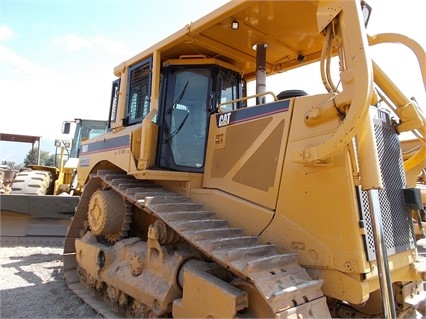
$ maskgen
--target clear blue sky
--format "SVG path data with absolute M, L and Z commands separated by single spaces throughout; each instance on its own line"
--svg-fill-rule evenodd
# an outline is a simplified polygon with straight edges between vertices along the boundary
M 25 117 L 18 121 L 10 121 L 1 115 L 0 122 L 0 132 L 36 135 L 53 138 L 59 135 L 62 121 L 73 119 L 77 117 L 86 118 L 106 119 L 107 115 L 114 67 L 127 59 L 217 7 L 226 1 L 89 1 L 37 1 L 1 0 L 0 43 L 0 80 L 3 96 L 1 102 L 3 110 L 12 115 Z
M 113 69 L 118 64 L 223 4 L 226 0 L 92 0 L 0 0 L 0 79 L 1 101 L 0 132 L 41 136 L 49 140 L 61 137 L 60 130 L 62 121 L 77 118 L 106 119 L 109 105 L 111 82 L 114 78 Z M 396 32 L 406 34 L 426 46 L 425 0 L 370 0 L 373 11 L 368 30 L 372 34 L 383 32 Z M 410 65 L 415 61 L 409 53 L 392 48 L 381 52 L 377 60 L 385 69 L 389 66 L 391 75 L 399 78 L 408 96 L 416 95 L 419 100 L 425 101 L 424 88 L 419 75 L 414 72 L 401 70 L 401 56 L 406 53 L 411 62 L 402 60 Z M 307 78 L 303 78 L 297 88 L 315 91 L 317 88 L 305 88 Z M 6 147 L 0 145 L 0 160 L 5 158 Z

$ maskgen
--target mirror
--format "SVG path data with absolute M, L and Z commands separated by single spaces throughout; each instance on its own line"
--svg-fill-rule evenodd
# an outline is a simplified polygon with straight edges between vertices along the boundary
M 71 123 L 69 122 L 63 122 L 62 130 L 62 134 L 69 134 L 70 132 Z
M 364 20 L 365 27 L 367 28 L 368 23 L 372 10 L 371 6 L 370 6 L 365 2 L 363 0 L 361 4 L 362 12 Z

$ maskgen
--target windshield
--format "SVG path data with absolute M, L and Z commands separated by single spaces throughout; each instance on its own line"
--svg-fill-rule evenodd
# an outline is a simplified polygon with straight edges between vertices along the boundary
M 75 158 L 79 155 L 81 144 L 85 140 L 93 138 L 106 132 L 107 126 L 107 121 L 81 120 L 76 123 L 76 127 L 71 149 L 70 156 Z

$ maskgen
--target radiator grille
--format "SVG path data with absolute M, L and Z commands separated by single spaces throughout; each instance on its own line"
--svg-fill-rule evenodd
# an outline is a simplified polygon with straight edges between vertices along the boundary
M 409 212 L 405 206 L 403 190 L 406 186 L 401 153 L 398 137 L 393 127 L 382 119 L 374 119 L 374 125 L 382 177 L 383 185 L 383 189 L 378 191 L 380 203 L 381 216 L 382 220 L 383 236 L 388 255 L 392 255 L 399 252 L 415 248 L 412 220 Z M 365 243 L 367 254 L 369 260 L 376 260 L 374 242 L 368 202 L 367 193 L 359 189 L 360 198 L 361 216 L 366 232 L 365 239 Z M 382 114 L 381 118 L 388 118 Z

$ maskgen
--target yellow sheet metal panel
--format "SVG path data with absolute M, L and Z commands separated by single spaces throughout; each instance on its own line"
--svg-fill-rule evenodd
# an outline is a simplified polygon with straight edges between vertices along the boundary
M 278 103 L 259 106 L 231 112 L 215 114 L 211 118 L 209 141 L 206 157 L 206 166 L 204 180 L 204 187 L 216 188 L 271 209 L 275 209 L 284 156 L 285 145 L 287 140 L 292 100 L 286 100 Z
M 290 155 L 311 144 L 320 144 L 334 133 L 339 124 L 339 117 L 311 128 L 304 123 L 304 115 L 309 109 L 311 105 L 317 105 L 327 100 L 327 95 L 321 96 L 308 96 L 296 99 L 288 139 L 286 160 L 284 164 L 281 182 L 279 189 L 276 217 L 262 236 L 265 241 L 273 241 L 286 248 L 298 253 L 300 262 L 304 265 L 332 268 L 347 272 L 368 272 L 359 225 L 358 205 L 353 175 L 353 169 L 350 156 L 347 149 L 343 149 L 319 165 L 306 165 Z

